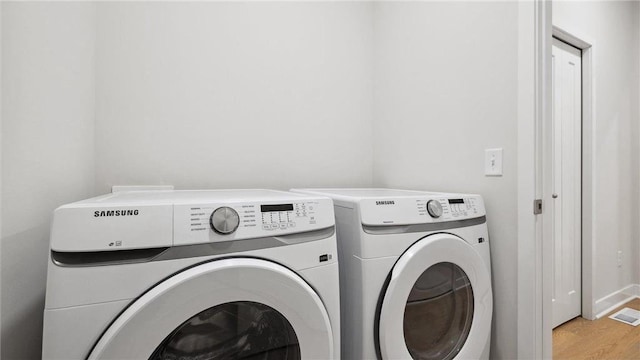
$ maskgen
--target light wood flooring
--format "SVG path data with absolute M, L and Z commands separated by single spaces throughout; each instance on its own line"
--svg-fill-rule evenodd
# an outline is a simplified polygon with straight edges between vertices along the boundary
M 612 360 L 633 359 L 640 360 L 640 325 L 635 327 L 604 317 L 591 322 L 579 317 L 559 326 L 553 330 L 553 359 L 608 359 Z M 626 306 L 640 311 L 640 299 L 634 299 L 607 315 L 608 316 Z

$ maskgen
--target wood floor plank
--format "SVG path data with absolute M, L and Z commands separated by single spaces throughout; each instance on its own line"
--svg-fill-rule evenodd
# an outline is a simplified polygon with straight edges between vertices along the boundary
M 640 360 L 640 326 L 634 327 L 606 317 L 591 321 L 579 317 L 559 326 L 553 330 L 553 359 L 599 360 L 603 359 L 618 360 Z M 640 310 L 640 299 L 635 299 L 614 310 L 612 313 L 626 307 Z

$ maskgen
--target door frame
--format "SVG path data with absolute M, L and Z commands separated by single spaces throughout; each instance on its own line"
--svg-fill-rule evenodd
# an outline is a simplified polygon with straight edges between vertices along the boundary
M 545 254 L 551 254 L 552 247 L 544 241 L 542 216 L 537 213 L 536 199 L 542 199 L 542 157 L 544 148 L 543 125 L 551 120 L 551 77 L 552 7 L 551 1 L 544 0 L 518 1 L 518 72 L 517 91 L 518 95 L 517 124 L 517 248 L 517 359 L 534 359 L 551 358 L 552 353 L 551 322 L 551 283 L 542 279 L 551 277 L 551 269 L 544 264 Z
M 593 170 L 595 166 L 594 150 L 595 146 L 594 95 L 594 41 L 586 41 L 583 36 L 578 36 L 553 25 L 552 33 L 553 37 L 574 47 L 581 50 L 582 74 L 582 161 L 581 165 L 582 169 L 582 213 L 581 217 L 582 221 L 582 255 L 581 269 L 582 277 L 582 307 L 581 312 L 582 316 L 589 320 L 594 320 L 597 314 L 595 310 L 595 301 L 593 294 L 594 273 L 593 268 L 595 250 L 594 246 L 595 228 L 593 202 L 595 198 L 595 174 Z
M 517 216 L 518 232 L 517 319 L 517 358 L 530 359 L 552 358 L 552 324 L 551 311 L 552 277 L 550 267 L 544 267 L 544 260 L 551 258 L 552 250 L 552 238 L 545 234 L 545 228 L 542 214 L 535 214 L 535 199 L 543 199 L 543 179 L 549 174 L 543 174 L 544 129 L 550 126 L 552 117 L 551 84 L 551 46 L 554 33 L 552 22 L 552 1 L 542 0 L 518 2 L 518 111 L 517 173 L 518 185 L 517 193 L 518 207 Z M 596 229 L 593 219 L 593 191 L 596 182 L 593 177 L 595 144 L 593 140 L 595 120 L 594 93 L 594 41 L 586 41 L 584 36 L 579 37 L 556 27 L 555 33 L 557 37 L 583 50 L 583 72 L 588 71 L 590 76 L 583 80 L 583 205 L 583 296 L 593 293 L 593 274 L 591 270 L 593 250 L 593 235 Z M 593 317 L 594 306 L 593 301 L 583 301 L 583 314 Z

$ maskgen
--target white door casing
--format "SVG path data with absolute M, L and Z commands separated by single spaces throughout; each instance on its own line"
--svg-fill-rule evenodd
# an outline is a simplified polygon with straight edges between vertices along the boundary
M 581 209 L 582 143 L 582 88 L 581 51 L 561 41 L 554 39 L 552 53 L 552 86 L 553 106 L 551 163 L 552 185 L 552 200 L 549 207 L 553 242 L 552 276 L 553 280 L 552 303 L 552 322 L 555 327 L 581 314 Z
M 421 275 L 432 266 L 441 263 L 452 263 L 462 269 L 468 278 L 472 288 L 474 301 L 472 321 L 471 327 L 466 341 L 456 356 L 463 359 L 480 357 L 491 333 L 492 310 L 493 304 L 490 273 L 487 265 L 480 255 L 473 247 L 463 240 L 453 235 L 447 234 L 435 234 L 422 239 L 408 249 L 399 259 L 392 270 L 391 277 L 385 293 L 380 312 L 379 323 L 379 342 L 382 359 L 407 359 L 411 358 L 404 336 L 404 314 L 410 292 Z
M 111 325 L 97 343 L 88 358 L 93 359 L 133 359 L 148 358 L 163 340 L 187 319 L 213 306 L 241 301 L 253 302 L 266 305 L 276 310 L 288 320 L 295 332 L 299 343 L 301 357 L 305 359 L 327 359 L 333 356 L 333 334 L 327 311 L 317 293 L 299 276 L 285 267 L 268 261 L 249 258 L 235 258 L 209 262 L 189 269 L 175 275 L 155 286 L 129 306 Z

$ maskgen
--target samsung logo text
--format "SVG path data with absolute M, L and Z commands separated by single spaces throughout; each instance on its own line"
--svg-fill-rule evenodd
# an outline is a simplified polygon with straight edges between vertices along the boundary
M 121 210 L 95 211 L 94 213 L 94 217 L 102 217 L 123 216 L 135 216 L 139 215 L 139 211 L 140 210 L 137 209 L 133 210 Z
M 376 205 L 394 205 L 395 203 L 395 201 L 376 201 Z

